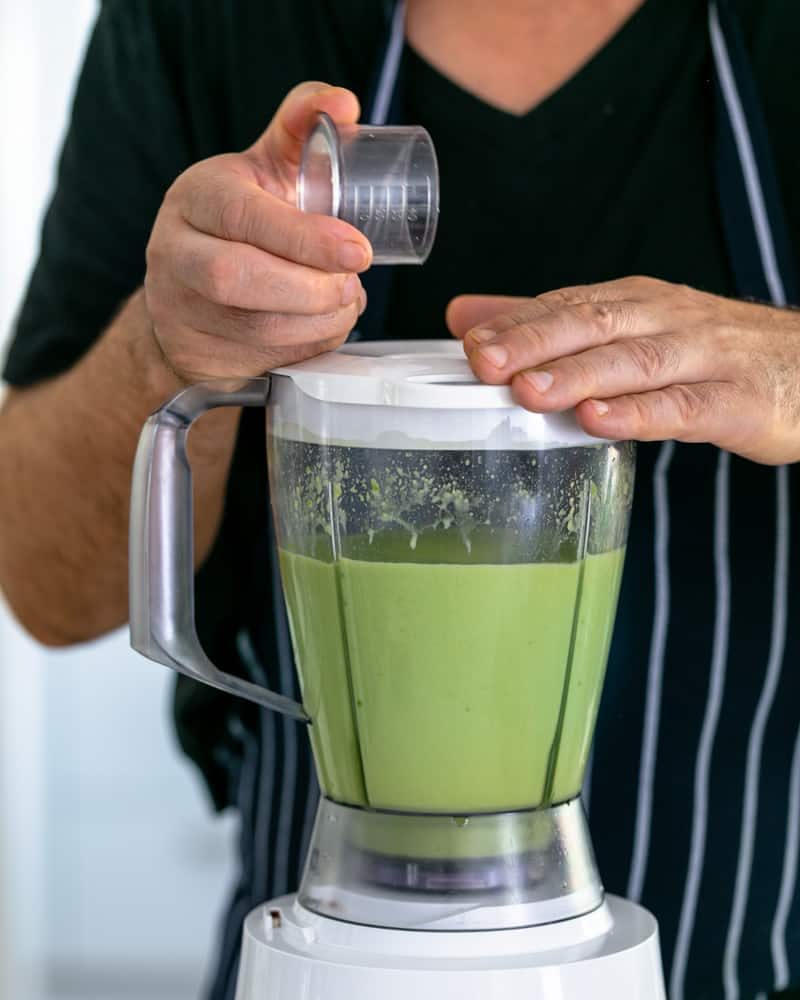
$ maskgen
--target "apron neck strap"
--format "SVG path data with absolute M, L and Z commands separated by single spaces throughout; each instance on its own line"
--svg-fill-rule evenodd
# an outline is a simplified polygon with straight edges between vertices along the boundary
M 796 273 L 767 127 L 738 17 L 729 0 L 713 0 L 709 7 L 709 32 L 715 68 L 716 164 L 718 196 L 725 238 L 738 293 L 742 296 L 783 305 L 797 302 Z
M 387 12 L 387 21 L 375 75 L 368 100 L 364 105 L 369 109 L 365 120 L 372 124 L 382 125 L 388 122 L 401 125 L 404 120 L 402 67 L 405 38 L 406 0 L 397 0 Z M 350 340 L 376 340 L 386 338 L 385 320 L 389 306 L 392 282 L 393 266 L 373 267 L 362 276 L 362 284 L 367 294 L 368 307 L 350 336 Z
M 372 87 L 368 108 L 367 122 L 376 125 L 383 125 L 390 120 L 395 121 L 395 106 L 401 89 L 398 85 L 405 36 L 406 0 L 398 0 L 388 12 L 387 27 L 382 46 L 382 57 L 378 62 L 378 72 Z

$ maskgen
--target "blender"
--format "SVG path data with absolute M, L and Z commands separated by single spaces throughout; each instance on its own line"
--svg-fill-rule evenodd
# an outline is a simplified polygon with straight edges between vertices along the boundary
M 586 436 L 571 412 L 542 416 L 515 406 L 509 387 L 480 385 L 456 341 L 359 342 L 250 381 L 214 381 L 188 388 L 151 417 L 143 430 L 134 471 L 130 557 L 132 645 L 145 655 L 197 679 L 294 717 L 307 726 L 323 795 L 298 895 L 269 901 L 247 918 L 236 1000 L 560 1000 L 665 999 L 656 920 L 636 904 L 603 893 L 579 796 L 599 702 L 623 564 L 634 477 L 634 445 Z M 265 406 L 271 506 L 303 704 L 217 669 L 199 645 L 194 622 L 191 484 L 185 440 L 193 419 L 215 406 Z

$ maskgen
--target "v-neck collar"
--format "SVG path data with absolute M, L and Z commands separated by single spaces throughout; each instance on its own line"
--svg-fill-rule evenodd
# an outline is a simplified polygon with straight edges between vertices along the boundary
M 673 47 L 678 59 L 687 26 L 694 23 L 702 0 L 645 0 L 611 38 L 558 88 L 525 113 L 517 114 L 490 104 L 452 80 L 432 65 L 407 44 L 404 57 L 410 87 L 418 93 L 412 95 L 414 107 L 427 109 L 440 126 L 449 119 L 456 123 L 470 122 L 471 141 L 478 135 L 491 139 L 493 144 L 513 143 L 523 131 L 527 136 L 539 133 L 542 138 L 557 139 L 563 136 L 564 123 L 582 114 L 597 115 L 600 119 L 623 107 L 640 71 L 644 70 L 655 48 Z M 630 66 L 627 74 L 619 74 L 620 63 Z

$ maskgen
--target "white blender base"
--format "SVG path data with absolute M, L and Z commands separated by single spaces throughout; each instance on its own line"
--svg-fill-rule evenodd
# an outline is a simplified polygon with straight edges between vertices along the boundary
M 645 909 L 620 898 L 608 895 L 602 907 L 584 916 L 538 927 L 508 930 L 447 932 L 394 930 L 363 926 L 319 916 L 301 907 L 293 896 L 267 903 L 250 914 L 246 922 L 236 1000 L 588 1000 L 666 1000 L 656 921 Z

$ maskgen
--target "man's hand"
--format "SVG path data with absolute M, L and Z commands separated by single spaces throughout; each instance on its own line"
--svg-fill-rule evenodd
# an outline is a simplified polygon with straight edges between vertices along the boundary
M 161 350 L 173 371 L 185 382 L 216 376 L 257 376 L 276 366 L 291 363 L 339 346 L 345 341 L 366 301 L 358 275 L 372 262 L 369 242 L 356 229 L 338 219 L 302 213 L 295 205 L 295 184 L 303 143 L 321 110 L 340 123 L 356 122 L 360 105 L 351 92 L 319 83 L 304 83 L 290 92 L 261 138 L 244 153 L 220 155 L 193 165 L 174 182 L 161 206 L 147 250 L 146 303 Z
M 760 463 L 779 464 L 800 460 L 800 312 L 723 298 L 647 277 L 632 277 L 610 282 L 562 289 L 529 299 L 466 295 L 451 301 L 446 319 L 453 334 L 462 340 L 473 370 L 484 382 L 511 385 L 516 402 L 530 410 L 542 413 L 576 407 L 579 422 L 589 434 L 614 439 L 705 441 Z

